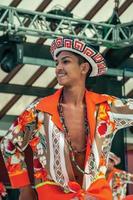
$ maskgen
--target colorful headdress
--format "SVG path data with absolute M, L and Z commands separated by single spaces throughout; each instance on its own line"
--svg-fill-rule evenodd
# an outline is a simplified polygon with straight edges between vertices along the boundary
M 73 52 L 82 56 L 89 62 L 92 67 L 92 71 L 90 75 L 91 77 L 96 76 L 102 75 L 103 73 L 104 75 L 107 70 L 107 67 L 104 59 L 102 55 L 96 50 L 89 45 L 84 42 L 79 40 L 80 39 L 72 39 L 68 38 L 58 37 L 52 42 L 50 50 L 54 60 L 58 59 L 57 58 L 57 55 L 62 51 L 69 51 Z
M 109 159 L 112 159 L 114 161 L 115 165 L 118 165 L 121 161 L 121 159 L 112 152 L 110 152 L 109 155 Z

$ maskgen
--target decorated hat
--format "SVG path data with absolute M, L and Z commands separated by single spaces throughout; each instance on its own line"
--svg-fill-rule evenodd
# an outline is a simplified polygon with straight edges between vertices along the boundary
M 109 155 L 109 159 L 113 160 L 116 166 L 117 165 L 121 162 L 121 159 L 112 152 L 110 152 Z
M 59 37 L 52 42 L 50 50 L 54 60 L 56 60 L 58 55 L 61 51 L 68 51 L 73 52 L 82 56 L 89 62 L 92 67 L 92 71 L 90 75 L 91 77 L 96 76 L 102 75 L 103 73 L 104 75 L 107 70 L 107 67 L 105 61 L 103 57 L 96 49 L 92 48 L 92 46 L 86 43 L 85 42 L 78 39 L 67 38 Z

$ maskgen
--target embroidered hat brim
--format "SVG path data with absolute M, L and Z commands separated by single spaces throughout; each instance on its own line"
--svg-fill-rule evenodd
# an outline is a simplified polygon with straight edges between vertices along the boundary
M 77 39 L 72 39 L 68 38 L 58 37 L 52 42 L 50 50 L 54 60 L 56 60 L 59 53 L 63 51 L 68 51 L 73 52 L 82 56 L 89 62 L 92 68 L 92 73 L 91 71 L 90 77 L 97 76 L 99 76 L 106 73 L 107 69 L 106 63 L 103 57 L 98 51 L 94 49 L 89 45 L 84 42 Z

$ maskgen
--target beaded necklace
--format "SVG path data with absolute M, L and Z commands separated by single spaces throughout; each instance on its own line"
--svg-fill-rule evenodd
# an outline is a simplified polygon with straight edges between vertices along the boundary
M 90 174 L 88 173 L 87 173 L 82 169 L 81 168 L 76 161 L 74 154 L 75 153 L 81 153 L 85 151 L 86 149 L 86 147 L 84 148 L 80 151 L 74 150 L 72 146 L 71 141 L 70 134 L 69 136 L 68 130 L 65 124 L 65 121 L 63 113 L 63 109 L 62 105 L 63 101 L 63 95 L 61 95 L 58 106 L 59 116 L 60 114 L 60 119 L 62 123 L 64 131 L 65 136 L 67 143 L 70 153 L 71 160 L 75 166 L 78 170 L 80 172 L 83 174 Z M 87 113 L 86 104 L 85 106 L 85 129 L 86 139 L 88 136 L 89 130 L 87 118 Z

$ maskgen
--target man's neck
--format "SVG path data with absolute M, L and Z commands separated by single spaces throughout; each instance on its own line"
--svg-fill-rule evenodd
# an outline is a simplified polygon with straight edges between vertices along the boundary
M 77 87 L 73 88 L 64 88 L 63 91 L 63 103 L 72 105 L 76 106 L 81 105 L 85 104 L 84 103 L 85 87 L 82 87 L 78 88 L 80 87 Z

